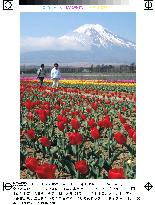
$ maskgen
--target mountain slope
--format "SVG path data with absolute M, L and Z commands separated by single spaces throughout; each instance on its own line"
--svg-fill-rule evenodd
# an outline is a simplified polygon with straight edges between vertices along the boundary
M 47 63 L 51 63 L 57 61 L 61 63 L 73 63 L 77 62 L 90 63 L 130 63 L 136 60 L 136 47 L 135 43 L 118 36 L 105 28 L 98 24 L 85 24 L 76 29 L 72 32 L 66 35 L 59 37 L 57 41 L 68 42 L 76 42 L 77 45 L 80 45 L 81 50 L 75 50 L 77 51 L 71 49 L 67 50 L 56 51 L 51 47 L 51 51 L 36 51 L 24 53 L 21 53 L 21 63 L 30 64 L 43 63 L 41 62 Z
M 77 41 L 87 48 L 91 48 L 91 47 L 95 46 L 99 48 L 103 47 L 106 48 L 113 46 L 117 46 L 129 48 L 135 48 L 135 44 L 130 41 L 124 39 L 120 37 L 119 37 L 101 26 L 102 25 L 96 24 L 86 24 L 82 26 L 81 26 L 72 32 L 71 34 L 60 37 L 60 39 L 71 39 Z

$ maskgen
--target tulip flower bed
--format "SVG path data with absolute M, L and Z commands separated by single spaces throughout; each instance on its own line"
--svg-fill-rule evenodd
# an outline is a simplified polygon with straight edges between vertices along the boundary
M 135 178 L 136 172 L 136 111 L 135 82 L 86 81 L 74 80 L 62 80 L 58 89 L 51 88 L 51 83 L 48 79 L 40 89 L 38 80 L 27 80 L 21 80 L 20 90 L 21 96 L 21 104 L 20 125 L 21 129 L 20 140 L 20 154 L 21 178 L 40 179 L 71 179 L 75 178 L 96 179 L 131 179 Z

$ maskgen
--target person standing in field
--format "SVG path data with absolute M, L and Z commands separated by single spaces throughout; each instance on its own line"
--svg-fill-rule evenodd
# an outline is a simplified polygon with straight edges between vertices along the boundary
M 51 71 L 51 78 L 53 81 L 52 87 L 58 87 L 59 81 L 61 77 L 61 76 L 58 63 L 55 63 L 54 66 Z
M 40 88 L 43 84 L 43 81 L 45 77 L 46 73 L 45 71 L 44 64 L 41 64 L 41 67 L 38 69 L 37 74 L 38 74 L 37 78 L 39 78 L 40 82 Z

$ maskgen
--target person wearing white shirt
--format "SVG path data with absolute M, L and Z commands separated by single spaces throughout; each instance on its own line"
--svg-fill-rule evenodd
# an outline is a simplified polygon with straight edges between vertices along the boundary
M 58 87 L 59 81 L 61 77 L 61 76 L 58 63 L 55 63 L 54 66 L 51 71 L 51 78 L 53 81 L 52 87 Z

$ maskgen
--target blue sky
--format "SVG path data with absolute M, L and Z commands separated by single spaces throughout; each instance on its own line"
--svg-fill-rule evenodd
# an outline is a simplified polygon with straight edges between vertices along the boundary
M 20 23 L 21 33 L 21 38 L 30 37 L 44 37 L 48 36 L 59 37 L 63 35 L 71 32 L 78 27 L 84 24 L 100 24 L 114 33 L 122 37 L 132 41 L 135 42 L 136 40 L 136 13 L 130 12 L 131 13 L 123 12 L 79 12 L 75 13 L 71 12 L 72 13 L 60 12 L 54 12 L 56 13 L 48 12 L 50 13 L 36 12 L 31 13 L 29 12 L 24 12 L 26 13 L 21 13 Z

